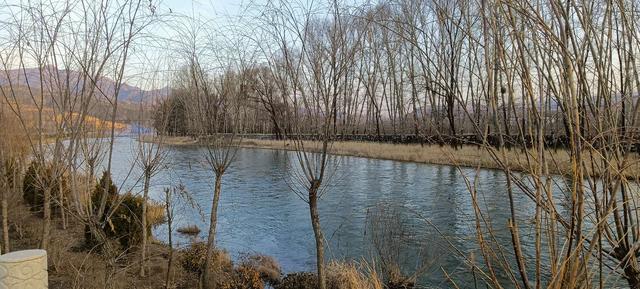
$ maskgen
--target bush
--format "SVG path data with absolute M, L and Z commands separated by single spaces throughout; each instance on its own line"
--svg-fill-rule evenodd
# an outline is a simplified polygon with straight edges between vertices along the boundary
M 357 263 L 350 263 L 330 262 L 327 267 L 327 287 L 330 289 L 377 289 L 388 288 L 384 286 L 382 281 L 375 272 L 371 270 L 364 270 L 363 266 Z M 366 271 L 369 271 L 369 274 L 365 274 Z
M 280 266 L 274 258 L 270 256 L 263 255 L 257 254 L 259 255 L 247 255 L 242 257 L 240 264 L 244 267 L 251 268 L 259 273 L 260 278 L 265 282 L 273 286 L 281 282 L 281 270 Z
M 142 239 L 142 230 L 143 230 L 141 221 L 142 211 L 142 206 L 143 198 L 137 197 L 130 193 L 128 193 L 122 196 L 121 202 L 111 217 L 106 232 L 107 236 L 118 240 L 122 247 L 127 248 L 140 243 Z M 146 228 L 148 235 L 151 233 L 151 225 Z
M 54 168 L 52 164 L 47 164 L 43 167 L 40 161 L 35 160 L 30 163 L 23 179 L 23 199 L 33 212 L 43 212 L 44 200 L 44 195 L 45 189 L 50 189 L 52 216 L 60 215 L 61 210 L 59 197 L 61 188 L 63 191 L 63 203 L 67 203 L 70 192 L 68 177 L 67 175 L 56 176 Z
M 308 272 L 298 272 L 292 273 L 286 275 L 279 284 L 275 285 L 273 289 L 316 289 L 317 281 L 316 274 Z
M 392 288 L 396 289 L 400 287 L 389 287 L 385 286 L 379 276 L 373 268 L 366 266 L 368 264 L 354 263 L 349 263 L 331 262 L 326 267 L 326 284 L 328 289 L 377 289 Z M 276 289 L 316 289 L 317 278 L 315 273 L 305 272 L 299 272 L 286 275 L 279 284 L 272 286 Z M 406 287 L 407 289 L 414 287 Z
M 101 200 L 103 195 L 105 194 L 107 195 L 107 199 L 105 208 L 105 212 L 109 212 L 110 208 L 114 203 L 118 196 L 117 187 L 113 183 L 111 176 L 109 172 L 105 171 L 99 181 L 96 185 L 93 192 L 91 196 L 91 201 L 94 211 L 97 211 L 99 209 Z M 100 216 L 100 220 L 103 221 L 105 216 Z
M 180 264 L 186 271 L 199 274 L 203 272 L 206 257 L 207 247 L 207 243 L 199 241 L 191 243 L 187 248 L 183 249 L 181 253 Z M 211 262 L 212 266 L 211 270 L 215 272 L 228 272 L 232 271 L 233 265 L 230 256 L 226 251 L 214 249 L 213 256 Z
M 43 204 L 43 200 L 42 187 L 39 180 L 38 173 L 41 169 L 40 162 L 33 161 L 28 167 L 23 180 L 23 198 L 29 207 L 33 210 L 40 210 Z
M 260 273 L 253 268 L 243 266 L 239 266 L 229 273 L 225 272 L 221 272 L 217 274 L 219 276 L 216 276 L 217 288 L 224 289 L 264 289 L 264 282 L 260 277 Z
M 113 183 L 110 173 L 106 171 L 104 171 L 100 179 L 96 185 L 91 195 L 91 200 L 92 214 L 96 214 L 100 207 L 101 203 L 102 196 L 106 193 L 106 200 L 104 212 L 98 218 L 100 222 L 104 222 L 106 217 L 104 213 L 108 212 L 117 199 L 118 195 L 117 188 Z M 85 243 L 90 247 L 94 246 L 96 241 L 93 235 L 90 230 L 88 224 L 85 227 Z M 106 228 L 102 228 L 107 236 L 112 236 Z
M 415 280 L 402 274 L 399 269 L 395 269 L 397 270 L 392 270 L 389 274 L 387 282 L 386 281 L 387 288 L 392 289 L 411 289 L 415 287 Z
M 105 209 L 105 213 L 109 212 L 114 206 L 117 206 L 105 228 L 103 228 L 107 237 L 117 240 L 123 248 L 129 248 L 140 243 L 142 239 L 143 231 L 141 219 L 142 215 L 142 206 L 145 199 L 141 196 L 136 196 L 129 192 L 121 196 L 118 195 L 117 189 L 113 182 L 109 173 L 104 172 L 91 197 L 92 205 L 94 210 L 98 210 L 103 195 L 107 193 Z M 164 211 L 161 205 L 153 203 L 148 203 L 147 208 L 147 235 L 150 236 L 152 227 L 161 223 L 164 221 Z M 92 240 L 90 232 L 86 232 L 86 237 L 88 241 Z M 106 217 L 104 214 L 99 220 L 104 221 Z

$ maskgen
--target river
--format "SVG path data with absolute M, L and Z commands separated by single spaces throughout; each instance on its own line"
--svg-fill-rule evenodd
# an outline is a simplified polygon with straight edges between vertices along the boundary
M 418 268 L 428 268 L 418 281 L 422 286 L 430 288 L 451 288 L 443 273 L 444 269 L 462 288 L 472 286 L 473 277 L 458 250 L 471 257 L 477 248 L 474 213 L 464 176 L 477 183 L 480 206 L 490 219 L 497 239 L 509 251 L 511 240 L 507 226 L 509 215 L 505 175 L 500 171 L 371 159 L 354 157 L 334 157 L 338 164 L 336 172 L 319 204 L 321 222 L 327 243 L 327 254 L 330 259 L 345 260 L 370 259 L 375 253 L 372 239 L 381 240 L 382 231 L 371 223 L 381 224 L 397 236 L 390 242 L 403 269 L 410 272 Z M 313 270 L 315 265 L 315 248 L 307 204 L 291 191 L 291 162 L 296 157 L 292 152 L 262 149 L 239 149 L 234 162 L 223 177 L 222 192 L 219 207 L 217 245 L 226 250 L 236 259 L 247 253 L 260 253 L 275 257 L 285 272 Z M 161 200 L 163 196 L 163 188 L 181 183 L 201 207 L 204 217 L 195 209 L 184 207 L 179 208 L 175 227 L 194 224 L 202 229 L 200 239 L 206 239 L 214 176 L 205 161 L 203 148 L 192 146 L 169 146 L 165 168 L 152 179 L 151 198 Z M 135 168 L 128 174 L 135 159 L 137 142 L 130 138 L 117 138 L 114 150 L 114 178 L 123 190 L 140 191 L 139 170 Z M 533 257 L 533 225 L 534 205 L 520 193 L 516 193 L 516 203 L 525 255 Z M 155 239 L 167 240 L 166 226 L 160 226 L 154 230 Z M 189 242 L 188 238 L 175 233 L 181 247 Z M 559 177 L 556 186 L 564 186 L 563 182 Z M 373 213 L 384 218 L 372 218 Z

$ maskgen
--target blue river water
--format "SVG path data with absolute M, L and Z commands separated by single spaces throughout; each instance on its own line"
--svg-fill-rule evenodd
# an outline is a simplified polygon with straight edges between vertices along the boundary
M 512 259 L 509 248 L 511 241 L 508 228 L 509 210 L 505 175 L 500 171 L 371 159 L 354 157 L 335 157 L 336 169 L 319 204 L 320 217 L 327 245 L 327 258 L 338 260 L 375 260 L 381 247 L 388 257 L 396 261 L 407 274 L 422 269 L 418 284 L 428 288 L 447 288 L 452 287 L 443 274 L 444 270 L 463 288 L 472 286 L 473 277 L 465 258 L 478 258 L 474 213 L 471 196 L 464 177 L 477 184 L 479 206 L 490 220 L 496 240 L 503 246 L 507 258 Z M 223 177 L 222 192 L 219 207 L 217 246 L 226 250 L 236 259 L 245 254 L 259 253 L 273 256 L 286 272 L 313 270 L 315 265 L 315 248 L 307 204 L 291 190 L 294 154 L 286 151 L 261 149 L 238 149 L 234 162 Z M 200 208 L 193 208 L 184 204 L 178 208 L 175 228 L 195 224 L 202 230 L 199 239 L 206 239 L 213 188 L 214 176 L 204 158 L 205 149 L 194 146 L 169 146 L 163 169 L 152 178 L 151 197 L 159 202 L 163 199 L 165 187 L 183 184 Z M 114 150 L 114 178 L 123 190 L 141 192 L 140 169 L 131 165 L 135 160 L 138 143 L 133 138 L 117 138 Z M 533 260 L 534 253 L 533 219 L 535 207 L 528 198 L 519 193 L 515 200 L 524 253 Z M 163 241 L 167 239 L 167 226 L 161 225 L 154 229 L 154 238 Z M 180 247 L 187 245 L 192 239 L 173 233 Z M 560 178 L 554 185 L 559 188 L 567 185 Z M 497 272 L 506 280 L 504 273 Z

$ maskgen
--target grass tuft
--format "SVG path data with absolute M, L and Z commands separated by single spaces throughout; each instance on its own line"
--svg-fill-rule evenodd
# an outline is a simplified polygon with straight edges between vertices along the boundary
M 181 227 L 177 229 L 177 232 L 184 235 L 193 236 L 197 236 L 201 231 L 199 227 L 197 225 L 193 224 L 192 225 L 188 225 Z

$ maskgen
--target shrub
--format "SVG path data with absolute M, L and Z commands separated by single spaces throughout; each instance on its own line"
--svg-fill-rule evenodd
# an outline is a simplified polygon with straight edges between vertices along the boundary
M 118 188 L 114 185 L 109 172 L 105 171 L 102 174 L 102 176 L 96 185 L 91 194 L 91 201 L 89 204 L 93 213 L 93 214 L 97 214 L 100 209 L 100 203 L 104 194 L 107 194 L 106 198 L 105 207 L 104 211 L 102 215 L 97 216 L 100 221 L 104 223 L 106 216 L 104 216 L 104 212 L 108 212 L 112 205 L 118 197 Z M 84 232 L 84 236 L 85 242 L 87 246 L 91 247 L 95 244 L 96 240 L 91 232 L 88 225 L 85 225 Z M 104 230 L 106 228 L 101 228 L 105 231 L 105 235 L 110 236 L 107 234 L 108 230 Z
M 61 209 L 59 205 L 61 203 L 58 199 L 60 194 L 60 189 L 62 189 L 63 197 L 63 203 L 67 203 L 68 197 L 70 194 L 68 176 L 64 175 L 56 176 L 54 168 L 52 164 L 47 164 L 43 167 L 40 161 L 35 160 L 30 163 L 23 179 L 23 199 L 33 212 L 42 212 L 44 204 L 44 195 L 45 189 L 50 188 L 52 216 L 60 215 Z
M 187 271 L 194 273 L 201 274 L 204 268 L 205 258 L 206 260 L 207 244 L 204 242 L 199 241 L 197 242 L 193 242 L 186 248 L 182 250 L 180 261 L 181 266 Z M 211 270 L 215 272 L 228 272 L 232 271 L 233 265 L 230 256 L 226 251 L 214 249 L 212 260 L 212 266 Z
M 141 196 L 137 196 L 129 192 L 121 196 L 118 195 L 117 189 L 112 180 L 110 174 L 105 172 L 96 186 L 92 196 L 92 205 L 95 211 L 99 208 L 103 194 L 107 193 L 105 209 L 105 213 L 109 212 L 115 205 L 116 207 L 104 231 L 107 237 L 115 239 L 119 242 L 122 247 L 127 248 L 131 247 L 140 243 L 142 239 L 143 231 L 141 219 L 142 213 L 142 206 L 145 199 Z M 164 221 L 164 211 L 161 205 L 150 202 L 147 206 L 147 235 L 150 236 L 152 227 L 161 223 Z M 99 218 L 103 221 L 106 216 L 102 216 Z M 87 236 L 91 239 L 90 232 Z
M 240 264 L 244 267 L 251 268 L 259 273 L 260 278 L 265 282 L 271 285 L 275 285 L 281 282 L 281 270 L 280 266 L 274 258 L 270 256 L 262 255 L 258 254 L 256 255 L 247 255 L 242 257 Z
M 91 205 L 93 212 L 97 214 L 97 212 L 100 208 L 102 196 L 107 193 L 105 207 L 103 214 L 98 217 L 101 222 L 104 222 L 106 217 L 104 213 L 108 212 L 117 199 L 118 195 L 117 188 L 113 183 L 110 173 L 108 171 L 104 171 L 100 179 L 96 185 L 91 195 Z M 85 228 L 85 242 L 89 247 L 93 246 L 96 240 L 90 230 L 88 224 Z M 112 236 L 106 228 L 102 228 L 107 236 Z
M 239 266 L 229 273 L 225 272 L 218 273 L 216 280 L 217 284 L 217 288 L 224 289 L 264 289 L 264 282 L 260 277 L 260 273 L 253 268 L 243 266 Z
M 117 239 L 123 248 L 128 248 L 140 244 L 142 239 L 143 231 L 141 218 L 142 214 L 142 206 L 144 201 L 144 197 L 133 195 L 130 191 L 121 197 L 120 204 L 116 209 L 110 219 L 108 230 L 106 232 L 108 236 Z M 147 227 L 143 229 L 147 230 L 147 236 L 151 236 L 151 229 L 164 221 L 164 216 L 162 208 L 158 205 L 153 203 L 147 203 Z
M 121 203 L 116 209 L 110 219 L 106 232 L 108 237 L 114 238 L 118 240 L 122 247 L 128 248 L 141 242 L 142 236 L 142 225 L 140 217 L 142 216 L 142 205 L 143 199 L 135 196 L 130 193 L 128 193 L 122 196 Z M 146 229 L 149 235 L 150 233 L 150 225 Z
M 393 288 L 384 286 L 382 281 L 379 276 L 373 268 L 367 266 L 359 263 L 348 263 L 330 262 L 326 269 L 326 278 L 327 288 L 332 289 L 376 289 Z M 308 272 L 290 273 L 284 277 L 280 283 L 274 286 L 275 289 L 316 289 L 317 279 L 316 274 Z
M 41 169 L 39 168 L 41 167 L 39 162 L 33 161 L 28 167 L 23 180 L 23 198 L 27 204 L 33 210 L 40 209 L 43 203 L 42 187 L 39 180 L 38 173 Z M 39 205 L 40 207 L 36 207 Z
M 400 270 L 398 269 L 394 269 L 396 270 L 391 270 L 388 275 L 387 286 L 387 288 L 392 289 L 411 289 L 415 287 L 415 280 L 402 274 Z
M 110 208 L 117 198 L 118 194 L 117 187 L 113 183 L 111 176 L 109 172 L 105 171 L 99 181 L 96 185 L 93 192 L 91 196 L 91 202 L 94 210 L 98 210 L 99 208 L 102 197 L 106 192 L 107 198 L 105 209 L 105 213 L 111 209 Z M 105 216 L 100 216 L 100 220 L 103 221 Z
M 286 275 L 279 284 L 275 285 L 273 289 L 316 289 L 317 281 L 316 274 L 308 272 L 298 272 L 292 273 Z

